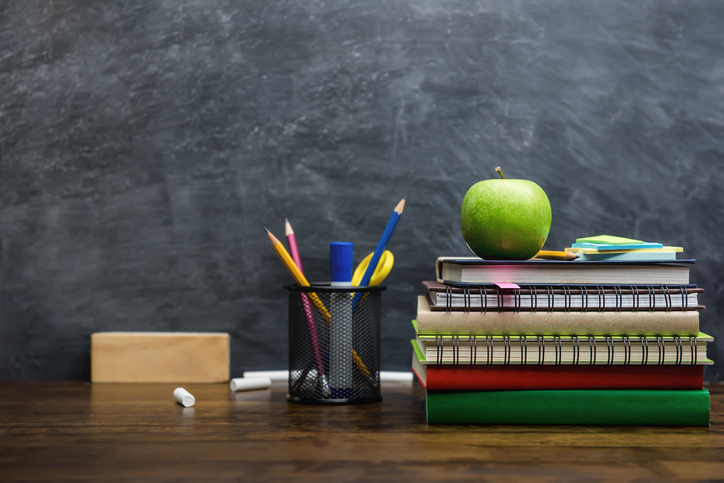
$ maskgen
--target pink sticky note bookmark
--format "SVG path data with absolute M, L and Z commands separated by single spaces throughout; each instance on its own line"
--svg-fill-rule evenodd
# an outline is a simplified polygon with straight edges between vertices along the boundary
M 492 284 L 496 286 L 501 290 L 507 290 L 520 289 L 519 285 L 518 285 L 514 283 L 494 283 Z

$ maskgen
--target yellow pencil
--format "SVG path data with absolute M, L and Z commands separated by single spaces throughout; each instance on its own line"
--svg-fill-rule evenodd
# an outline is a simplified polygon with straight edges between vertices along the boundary
M 279 257 L 299 286 L 311 286 L 296 265 L 287 251 L 281 243 L 269 230 L 265 228 L 269 239 L 274 249 Z M 330 314 L 319 298 L 316 293 L 307 293 L 309 299 L 321 315 L 326 324 L 330 324 L 331 316 Z M 369 377 L 370 373 L 366 366 L 353 348 L 353 359 L 364 376 Z
M 269 230 L 265 228 L 270 241 L 277 254 L 298 285 L 306 287 L 310 285 L 287 251 L 281 243 Z M 328 323 L 331 317 L 327 309 L 326 309 L 316 293 L 307 293 L 308 297 L 315 307 L 319 311 L 326 323 Z
M 558 260 L 571 261 L 576 259 L 576 254 L 572 252 L 543 250 L 540 250 L 535 256 L 535 258 Z

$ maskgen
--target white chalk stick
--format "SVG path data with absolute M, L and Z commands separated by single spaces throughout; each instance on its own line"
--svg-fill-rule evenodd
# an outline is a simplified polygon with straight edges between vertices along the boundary
M 245 377 L 243 378 L 239 378 L 231 379 L 230 384 L 230 390 L 234 392 L 239 391 L 253 390 L 262 389 L 266 389 L 270 387 L 272 382 L 269 377 Z
M 192 407 L 195 403 L 195 397 L 183 388 L 179 387 L 173 391 L 173 396 L 177 402 L 185 407 Z
M 402 372 L 384 371 L 380 371 L 380 380 L 383 382 L 411 382 L 413 379 L 413 372 Z
M 280 370 L 278 371 L 247 371 L 243 373 L 244 378 L 268 377 L 272 382 L 287 382 L 289 377 L 288 371 Z M 411 381 L 413 380 L 413 376 L 412 372 L 380 371 L 380 381 L 385 382 L 400 382 Z M 316 371 L 312 370 L 309 377 L 315 377 Z
M 275 382 L 287 382 L 289 378 L 289 373 L 285 370 L 273 370 L 271 371 L 247 371 L 243 373 L 243 377 L 246 378 L 266 377 Z

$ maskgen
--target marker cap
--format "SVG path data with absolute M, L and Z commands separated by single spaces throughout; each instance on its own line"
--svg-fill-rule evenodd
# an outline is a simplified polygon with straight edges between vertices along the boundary
M 330 242 L 330 249 L 331 286 L 351 286 L 353 261 L 353 243 L 349 242 Z

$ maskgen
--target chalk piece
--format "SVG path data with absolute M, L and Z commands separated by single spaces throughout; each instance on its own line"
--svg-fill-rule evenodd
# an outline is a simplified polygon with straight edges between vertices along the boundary
M 229 378 L 229 335 L 224 333 L 151 332 L 105 332 L 91 334 L 91 380 L 95 383 L 206 383 L 227 382 Z
M 235 392 L 238 391 L 254 390 L 261 389 L 266 389 L 270 387 L 272 380 L 268 377 L 255 377 L 249 378 L 245 377 L 243 378 L 239 378 L 231 379 L 230 384 L 230 390 Z
M 380 371 L 380 380 L 383 382 L 413 382 L 413 372 L 402 372 L 384 371 Z
M 194 396 L 184 389 L 179 387 L 174 390 L 173 394 L 174 398 L 177 402 L 185 407 L 190 407 L 195 404 L 195 400 Z
M 285 370 L 272 370 L 268 371 L 247 371 L 243 373 L 243 378 L 267 377 L 274 382 L 287 382 L 289 378 L 289 373 Z
M 277 371 L 247 371 L 243 373 L 245 379 L 262 377 L 266 377 L 275 382 L 288 382 L 289 375 L 288 371 L 281 370 Z M 414 380 L 412 372 L 380 371 L 380 381 L 385 382 L 410 381 Z M 316 370 L 312 369 L 309 373 L 307 377 L 312 379 L 316 378 Z

